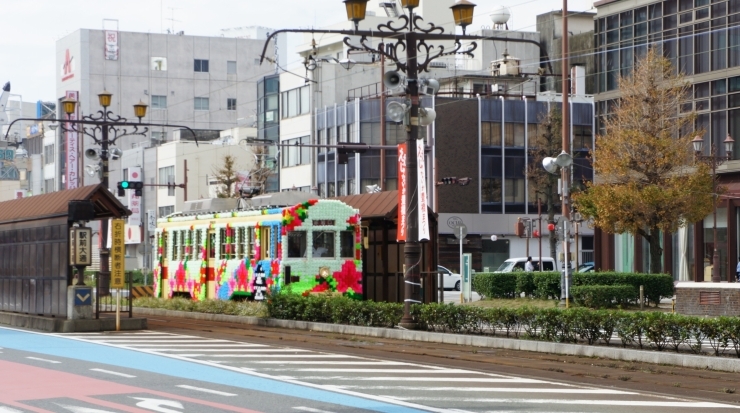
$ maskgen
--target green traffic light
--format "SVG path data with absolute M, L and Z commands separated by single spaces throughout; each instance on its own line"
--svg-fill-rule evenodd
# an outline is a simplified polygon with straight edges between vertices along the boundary
M 122 181 L 121 183 L 121 187 L 125 189 L 129 188 L 130 185 L 128 181 Z

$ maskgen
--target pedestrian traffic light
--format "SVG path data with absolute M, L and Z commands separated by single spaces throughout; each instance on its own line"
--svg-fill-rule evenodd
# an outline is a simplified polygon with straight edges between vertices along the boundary
M 125 196 L 125 189 L 131 189 L 135 190 L 135 196 L 142 196 L 143 183 L 139 181 L 119 181 L 118 184 L 118 196 L 120 197 Z

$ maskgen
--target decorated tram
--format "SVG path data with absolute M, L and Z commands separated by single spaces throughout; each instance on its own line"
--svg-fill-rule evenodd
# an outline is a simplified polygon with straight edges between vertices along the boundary
M 359 212 L 339 200 L 308 200 L 290 207 L 191 214 L 175 214 L 158 220 L 156 234 L 157 246 L 157 265 L 154 271 L 155 296 L 166 298 L 181 296 L 195 300 L 214 299 L 244 299 L 263 300 L 268 292 L 286 291 L 306 295 L 317 292 L 332 292 L 356 298 L 362 298 L 361 228 Z

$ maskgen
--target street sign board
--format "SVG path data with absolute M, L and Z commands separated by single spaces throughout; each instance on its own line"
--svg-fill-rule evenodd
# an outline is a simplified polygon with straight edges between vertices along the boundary
M 455 237 L 459 239 L 463 239 L 467 236 L 468 232 L 466 225 L 462 223 L 459 223 L 457 227 L 453 230 Z
M 69 246 L 70 252 L 70 265 L 75 266 L 88 266 L 92 264 L 92 256 L 91 254 L 92 244 L 91 240 L 92 236 L 92 230 L 88 228 L 75 227 L 70 229 L 70 242 Z
M 125 221 L 121 219 L 113 219 L 111 227 L 111 239 L 112 239 L 110 252 L 111 262 L 111 277 L 110 288 L 119 289 L 124 288 L 125 284 L 125 249 L 124 241 L 125 235 Z

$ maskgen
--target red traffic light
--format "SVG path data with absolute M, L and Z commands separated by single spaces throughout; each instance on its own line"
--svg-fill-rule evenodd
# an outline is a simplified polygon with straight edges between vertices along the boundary
M 549 231 L 554 231 L 556 227 L 555 228 L 555 224 L 551 223 L 549 223 L 547 227 Z

